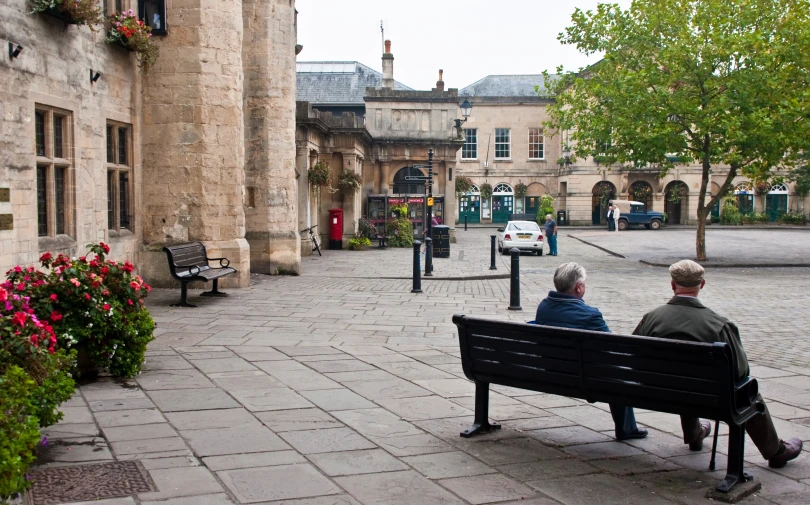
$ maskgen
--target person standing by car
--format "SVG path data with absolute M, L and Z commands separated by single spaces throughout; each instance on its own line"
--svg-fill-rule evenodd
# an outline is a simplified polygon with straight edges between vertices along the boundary
M 616 222 L 615 222 L 613 218 L 614 212 L 614 205 L 610 203 L 607 215 L 608 227 L 608 231 L 614 231 Z
M 619 230 L 619 219 L 621 212 L 620 214 L 619 206 L 615 204 L 611 204 L 613 205 L 613 217 L 614 221 L 613 226 L 613 231 L 618 232 Z
M 546 217 L 545 228 L 545 232 L 546 240 L 549 245 L 549 255 L 553 256 L 557 256 L 557 225 L 556 221 L 552 218 L 551 214 L 547 214 Z

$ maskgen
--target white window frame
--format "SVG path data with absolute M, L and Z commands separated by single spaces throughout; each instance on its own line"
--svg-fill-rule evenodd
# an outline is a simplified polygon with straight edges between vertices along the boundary
M 495 160 L 511 160 L 511 154 L 512 153 L 511 146 L 511 128 L 495 128 Z M 500 130 L 506 131 L 508 136 L 508 142 L 498 142 L 498 131 Z M 498 146 L 506 145 L 508 152 L 506 157 L 498 156 Z
M 528 130 L 528 160 L 545 160 L 545 144 L 544 129 L 541 127 L 530 127 Z M 539 145 L 542 152 L 542 156 L 538 157 L 532 156 L 532 145 L 537 146 Z M 541 139 L 539 143 L 535 141 L 533 143 L 532 132 L 539 132 L 539 135 L 535 135 L 535 137 L 539 137 Z
M 462 160 L 478 160 L 478 128 L 464 128 L 465 142 L 462 148 Z M 469 145 L 474 145 L 475 155 L 471 157 L 465 157 L 465 148 Z M 468 132 L 474 132 L 474 143 L 469 143 L 467 135 Z

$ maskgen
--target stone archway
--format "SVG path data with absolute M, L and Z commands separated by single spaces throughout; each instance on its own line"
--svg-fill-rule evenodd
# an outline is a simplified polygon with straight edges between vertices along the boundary
M 528 214 L 536 215 L 540 202 L 540 197 L 548 193 L 547 187 L 541 183 L 537 182 L 533 182 L 528 185 L 526 195 L 522 198 L 523 202 L 523 213 Z
M 596 183 L 592 189 L 592 224 L 597 225 L 602 225 L 607 223 L 606 217 L 609 201 L 615 199 L 617 194 L 616 186 L 611 182 L 603 180 Z
M 665 208 L 667 224 L 688 224 L 689 194 L 689 187 L 685 182 L 678 180 L 669 182 L 665 189 Z
M 425 195 L 425 184 L 417 181 L 410 181 L 406 180 L 406 177 L 415 176 L 425 176 L 426 174 L 421 170 L 412 166 L 406 166 L 397 171 L 393 179 L 393 194 L 412 194 Z
M 651 210 L 653 202 L 653 189 L 650 183 L 643 181 L 635 181 L 630 187 L 628 191 L 629 200 L 644 203 L 647 210 Z

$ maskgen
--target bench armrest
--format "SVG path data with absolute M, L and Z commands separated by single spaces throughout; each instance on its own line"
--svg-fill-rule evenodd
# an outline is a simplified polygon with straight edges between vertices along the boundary
M 210 261 L 219 261 L 220 263 L 220 267 L 224 268 L 229 266 L 230 264 L 230 260 L 226 258 L 207 258 L 209 262 Z
M 174 269 L 177 271 L 182 271 L 183 269 L 187 269 L 188 271 L 189 276 L 192 277 L 196 276 L 200 273 L 200 269 L 199 267 L 195 265 L 189 266 L 180 266 L 174 265 Z
M 735 415 L 746 418 L 750 418 L 757 413 L 761 413 L 764 409 L 764 404 L 758 400 L 759 391 L 758 390 L 758 383 L 755 378 L 747 377 L 735 384 L 733 398 L 733 410 Z

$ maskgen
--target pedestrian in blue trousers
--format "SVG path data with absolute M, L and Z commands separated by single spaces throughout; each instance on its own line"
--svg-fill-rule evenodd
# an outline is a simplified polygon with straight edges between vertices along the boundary
M 549 245 L 550 250 L 549 253 L 550 256 L 557 256 L 557 224 L 549 213 L 547 216 L 546 214 L 545 232 L 546 240 Z

